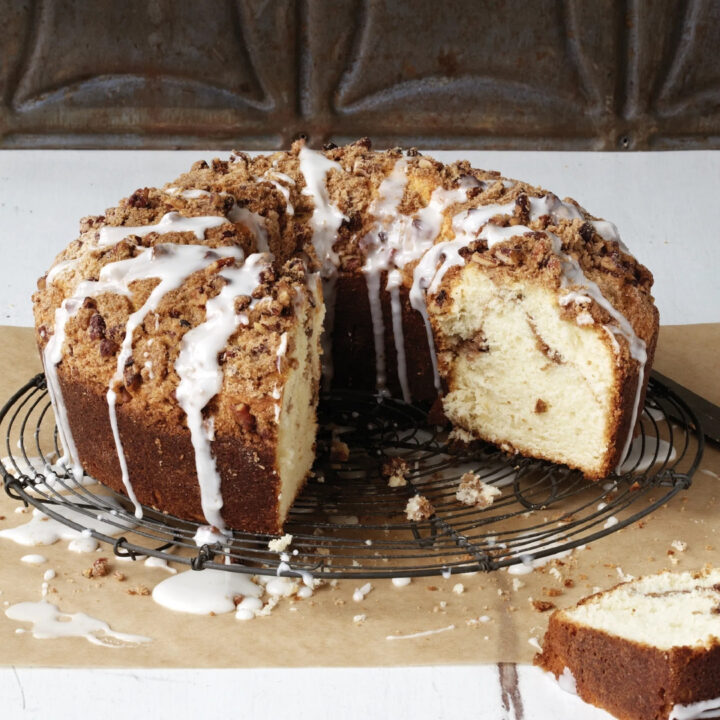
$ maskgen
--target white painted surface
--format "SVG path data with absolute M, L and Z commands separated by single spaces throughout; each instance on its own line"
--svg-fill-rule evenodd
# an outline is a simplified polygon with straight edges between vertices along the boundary
M 593 214 L 615 221 L 627 246 L 656 274 L 655 293 L 663 324 L 720 322 L 720 285 L 715 276 L 720 263 L 720 203 L 717 198 L 720 181 L 720 151 L 647 153 L 513 152 L 443 152 L 431 153 L 444 161 L 464 156 L 476 165 L 547 187 L 561 196 L 574 196 Z M 57 253 L 76 235 L 80 216 L 99 213 L 139 187 L 162 184 L 189 168 L 193 161 L 227 153 L 189 151 L 0 151 L 0 250 L 1 256 L 0 323 L 18 325 L 32 325 L 30 297 L 37 278 L 47 269 Z
M 445 666 L 436 667 L 361 669 L 354 668 L 273 670 L 93 670 L 91 679 L 87 671 L 9 668 L 0 672 L 0 693 L 3 720 L 72 718 L 85 717 L 88 711 L 107 720 L 124 720 L 135 717 L 178 718 L 239 718 L 257 720 L 275 720 L 288 717 L 299 720 L 391 718 L 425 720 L 515 720 L 516 714 L 503 708 L 496 666 Z M 584 704 L 576 696 L 566 693 L 535 667 L 520 666 L 518 674 L 523 703 L 523 720 L 613 720 L 609 714 Z

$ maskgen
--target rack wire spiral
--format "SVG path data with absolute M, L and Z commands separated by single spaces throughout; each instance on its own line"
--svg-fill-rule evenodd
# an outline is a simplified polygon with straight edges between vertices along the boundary
M 349 392 L 333 393 L 321 401 L 317 459 L 310 480 L 292 507 L 285 529 L 294 538 L 283 554 L 268 549 L 269 535 L 236 532 L 216 543 L 198 547 L 194 539 L 200 526 L 145 508 L 142 519 L 136 519 L 126 498 L 98 484 L 77 484 L 56 459 L 62 454 L 43 375 L 37 375 L 18 391 L 0 411 L 0 436 L 6 442 L 2 470 L 6 493 L 37 508 L 50 517 L 110 545 L 118 556 L 156 556 L 197 569 L 212 568 L 252 574 L 300 576 L 308 573 L 326 578 L 422 576 L 491 570 L 567 552 L 634 523 L 689 486 L 703 454 L 703 433 L 689 407 L 656 379 L 651 378 L 639 433 L 620 473 L 598 483 L 585 480 L 579 472 L 547 462 L 509 456 L 484 442 L 455 448 L 444 431 L 429 425 L 425 411 L 394 399 Z M 467 507 L 454 498 L 460 476 L 470 470 L 503 492 L 489 508 Z M 403 457 L 409 468 L 406 486 L 391 488 L 382 473 L 383 464 L 393 457 Z M 415 523 L 405 517 L 406 502 L 417 493 L 428 498 L 436 511 L 429 519 Z M 332 447 L 339 439 L 349 447 L 349 457 L 340 463 L 333 456 Z

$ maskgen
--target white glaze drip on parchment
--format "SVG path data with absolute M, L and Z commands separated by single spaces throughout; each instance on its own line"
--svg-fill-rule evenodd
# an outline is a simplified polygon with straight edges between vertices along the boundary
M 67 637 L 77 637 L 84 638 L 90 643 L 106 647 L 121 647 L 150 642 L 150 638 L 138 635 L 116 632 L 105 622 L 84 613 L 67 613 L 62 611 L 55 605 L 44 600 L 39 602 L 23 602 L 12 605 L 5 610 L 6 616 L 13 620 L 32 623 L 31 631 L 34 637 L 40 639 L 51 639 Z
M 330 202 L 326 182 L 327 174 L 333 169 L 343 172 L 342 166 L 338 163 L 330 160 L 322 153 L 303 147 L 299 153 L 299 169 L 306 181 L 301 193 L 311 198 L 314 204 L 314 210 L 309 222 L 312 232 L 312 242 L 319 265 L 323 291 L 323 299 L 326 309 L 324 329 L 322 339 L 323 354 L 322 361 L 322 373 L 325 386 L 329 388 L 333 374 L 332 351 L 332 333 L 334 324 L 337 272 L 340 260 L 334 248 L 340 226 L 346 218 L 342 212 Z
M 207 301 L 205 321 L 183 335 L 179 354 L 175 363 L 175 369 L 180 379 L 176 392 L 177 402 L 185 412 L 195 454 L 195 463 L 199 486 L 203 513 L 209 524 L 222 531 L 226 529 L 220 513 L 223 503 L 221 491 L 221 480 L 211 449 L 211 441 L 215 438 L 212 418 L 204 419 L 202 411 L 212 398 L 220 392 L 224 373 L 218 362 L 218 355 L 226 346 L 229 339 L 240 324 L 247 324 L 246 316 L 235 312 L 235 299 L 240 296 L 250 296 L 260 282 L 260 275 L 270 264 L 270 257 L 265 254 L 253 254 L 239 267 L 223 268 L 219 274 L 226 282 L 219 294 Z M 250 308 L 257 302 L 253 297 Z
M 203 615 L 229 613 L 235 610 L 235 600 L 238 596 L 260 598 L 264 590 L 252 581 L 249 575 L 221 570 L 207 568 L 200 571 L 188 570 L 169 577 L 156 585 L 152 592 L 152 599 L 160 605 L 174 611 Z

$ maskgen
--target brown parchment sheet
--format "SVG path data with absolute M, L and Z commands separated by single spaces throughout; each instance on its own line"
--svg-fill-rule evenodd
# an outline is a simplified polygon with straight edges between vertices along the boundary
M 171 612 L 155 604 L 150 596 L 127 592 L 143 586 L 149 589 L 169 576 L 165 570 L 113 559 L 111 548 L 103 546 L 98 554 L 69 553 L 66 542 L 31 548 L 0 538 L 0 610 L 20 601 L 40 601 L 43 572 L 52 567 L 58 575 L 49 584 L 48 600 L 65 612 L 84 612 L 108 622 L 114 631 L 145 635 L 153 639 L 146 645 L 121 648 L 97 647 L 80 638 L 41 640 L 15 630 L 27 626 L 0 615 L 0 663 L 7 665 L 57 667 L 243 667 L 376 666 L 510 662 L 530 663 L 535 651 L 530 639 L 542 640 L 550 612 L 536 610 L 529 598 L 565 607 L 597 588 L 607 588 L 620 582 L 620 573 L 637 576 L 663 569 L 699 569 L 706 563 L 720 566 L 720 507 L 720 452 L 710 444 L 691 488 L 639 522 L 526 575 L 514 576 L 506 572 L 416 579 L 409 586 L 397 588 L 388 580 L 372 580 L 373 589 L 361 603 L 352 601 L 353 590 L 367 581 L 345 580 L 318 589 L 312 598 L 293 602 L 283 598 L 270 615 L 240 622 L 233 615 L 199 616 Z M 720 340 L 720 324 L 662 327 L 655 368 L 714 402 L 720 404 L 720 380 L 716 369 Z M 0 327 L 0 403 L 40 370 L 31 329 Z M 18 503 L 0 492 L 0 529 L 27 522 L 30 514 L 16 514 Z M 122 583 L 111 576 L 89 580 L 81 573 L 100 555 L 127 577 Z M 387 635 L 404 635 L 450 627 L 455 629 L 415 639 L 387 640 Z M 45 565 L 33 566 L 20 562 L 22 555 L 36 552 L 49 558 Z M 682 553 L 671 548 L 675 539 L 688 545 Z M 367 617 L 361 624 L 352 619 L 361 613 Z M 462 594 L 452 591 L 457 583 L 464 585 Z

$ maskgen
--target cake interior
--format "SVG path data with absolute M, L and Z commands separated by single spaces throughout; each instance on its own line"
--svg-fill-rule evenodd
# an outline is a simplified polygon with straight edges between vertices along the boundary
M 450 313 L 429 302 L 438 340 L 440 371 L 445 377 L 449 391 L 443 401 L 445 413 L 453 424 L 487 440 L 535 457 L 544 457 L 582 468 L 586 474 L 598 477 L 613 468 L 606 468 L 617 369 L 611 341 L 601 327 L 580 326 L 561 317 L 557 293 L 532 280 L 521 282 L 496 273 L 492 276 L 469 262 L 459 273 L 452 287 Z
M 317 424 L 316 409 L 320 372 L 320 338 L 322 333 L 325 310 L 319 295 L 319 289 L 315 289 L 312 303 L 307 302 L 308 310 L 304 324 L 299 323 L 295 325 L 292 339 L 287 342 L 294 349 L 286 359 L 288 368 L 286 381 L 283 388 L 278 423 L 276 461 L 281 484 L 281 489 L 278 500 L 278 512 L 280 527 L 285 520 L 291 505 L 303 486 L 314 461 Z
M 664 652 L 676 647 L 708 648 L 717 643 L 720 636 L 720 568 L 698 577 L 690 573 L 663 573 L 642 578 L 634 582 L 621 585 L 605 593 L 592 597 L 585 602 L 563 613 L 567 621 L 595 629 L 631 641 L 655 647 Z

